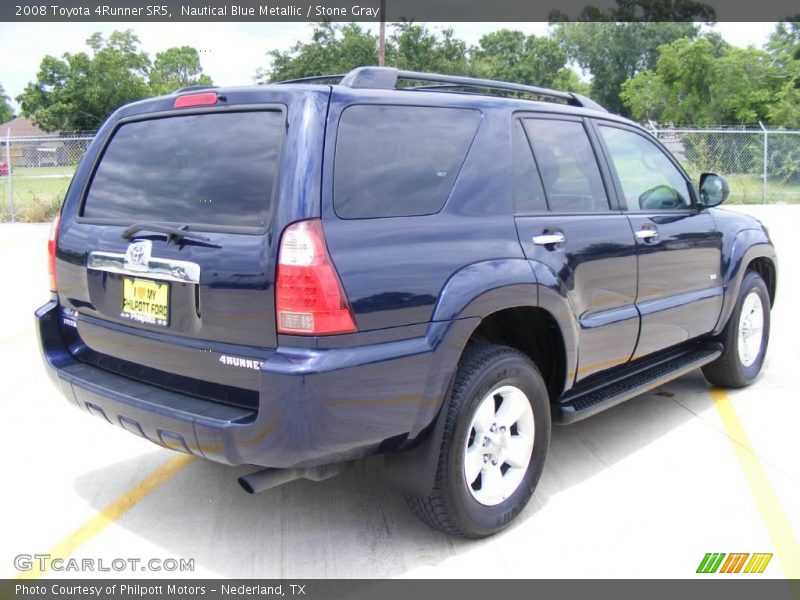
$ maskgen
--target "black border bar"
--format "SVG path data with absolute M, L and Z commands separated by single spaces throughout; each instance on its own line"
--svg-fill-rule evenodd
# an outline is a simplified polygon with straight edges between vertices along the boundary
M 384 19 L 388 22 L 407 20 L 422 22 L 532 22 L 575 20 L 632 21 L 641 20 L 664 21 L 693 21 L 764 22 L 784 20 L 797 20 L 800 9 L 795 0 L 760 0 L 756 2 L 725 0 L 626 0 L 621 7 L 616 0 L 382 0 L 248 0 L 1 0 L 0 5 L 0 21 L 19 22 L 290 22 L 317 22 L 323 20 L 343 22 L 375 22 Z

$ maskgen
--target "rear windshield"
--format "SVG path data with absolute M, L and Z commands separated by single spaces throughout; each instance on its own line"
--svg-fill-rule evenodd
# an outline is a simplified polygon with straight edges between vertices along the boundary
M 449 195 L 476 131 L 481 117 L 480 112 L 468 109 L 367 105 L 356 105 L 345 110 L 339 124 L 335 160 L 334 189 L 334 209 L 339 218 L 364 218 L 421 215 L 436 213 L 442 208 Z
M 260 111 L 189 115 L 125 123 L 117 130 L 104 153 L 89 188 L 82 213 L 85 218 L 111 219 L 128 222 L 155 221 L 223 226 L 265 227 L 271 215 L 273 193 L 283 136 L 283 114 L 276 111 Z

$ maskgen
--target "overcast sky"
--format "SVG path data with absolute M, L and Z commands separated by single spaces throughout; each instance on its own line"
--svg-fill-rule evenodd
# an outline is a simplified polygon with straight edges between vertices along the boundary
M 12 99 L 21 93 L 27 83 L 35 79 L 41 59 L 48 54 L 59 56 L 65 52 L 77 52 L 86 50 L 85 41 L 93 32 L 99 31 L 106 35 L 116 29 L 133 29 L 142 42 L 142 49 L 153 58 L 155 53 L 173 46 L 189 45 L 199 49 L 203 69 L 217 85 L 251 85 L 257 68 L 268 66 L 267 51 L 274 49 L 285 50 L 297 41 L 309 39 L 312 25 L 307 23 L 16 23 L 2 22 L 0 29 L 0 82 Z M 775 23 L 719 23 L 715 27 L 729 43 L 744 47 L 749 45 L 762 46 L 774 28 Z M 455 23 L 450 25 L 455 31 L 456 36 L 475 44 L 483 34 L 505 27 L 518 29 L 539 35 L 547 34 L 547 23 Z M 439 29 L 449 24 L 431 24 L 432 29 Z M 377 24 L 368 24 L 367 26 L 377 31 Z

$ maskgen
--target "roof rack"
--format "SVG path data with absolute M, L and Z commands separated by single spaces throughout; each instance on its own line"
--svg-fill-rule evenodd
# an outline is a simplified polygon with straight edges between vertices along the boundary
M 280 84 L 309 83 L 321 81 L 325 81 L 335 79 L 342 80 L 347 74 L 332 74 L 330 75 L 325 75 L 311 76 L 279 81 L 273 83 Z
M 580 94 L 534 86 L 477 78 L 409 71 L 390 67 L 359 67 L 345 74 L 310 77 L 278 82 L 276 83 L 297 83 L 340 79 L 339 84 L 348 87 L 366 89 L 395 89 L 398 80 L 428 82 L 436 84 L 413 86 L 406 89 L 428 91 L 452 89 L 478 89 L 524 93 L 563 100 L 572 106 L 607 112 L 605 108 L 592 100 Z

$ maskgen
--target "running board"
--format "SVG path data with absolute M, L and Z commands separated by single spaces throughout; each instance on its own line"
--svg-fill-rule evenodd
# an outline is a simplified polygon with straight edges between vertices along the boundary
M 609 377 L 605 377 L 590 385 L 570 392 L 554 407 L 554 421 L 560 424 L 570 424 L 595 414 L 655 388 L 713 361 L 722 354 L 722 344 L 705 344 L 673 352 L 653 359 L 646 359 L 630 366 Z

